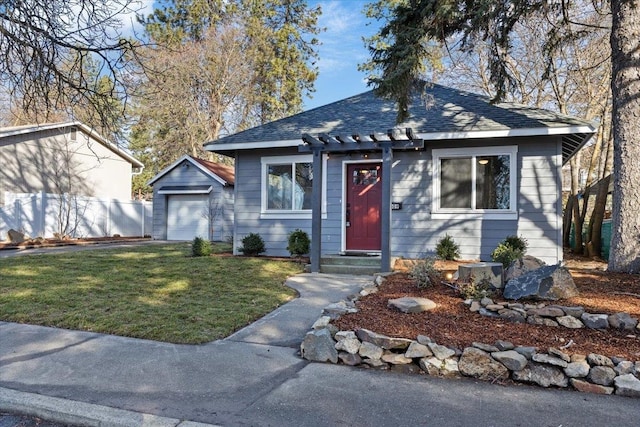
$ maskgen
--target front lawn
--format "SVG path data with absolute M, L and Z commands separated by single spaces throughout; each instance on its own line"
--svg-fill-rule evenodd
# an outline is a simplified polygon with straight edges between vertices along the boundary
M 93 250 L 74 253 L 37 255 L 0 259 L 0 320 L 120 335 L 176 343 L 196 344 L 222 338 L 268 313 L 296 296 L 295 291 L 282 285 L 286 278 L 302 271 L 301 264 L 262 258 L 236 257 L 218 253 L 224 248 L 220 243 L 213 246 L 215 254 L 209 257 L 191 257 L 191 244 L 180 243 L 107 250 Z

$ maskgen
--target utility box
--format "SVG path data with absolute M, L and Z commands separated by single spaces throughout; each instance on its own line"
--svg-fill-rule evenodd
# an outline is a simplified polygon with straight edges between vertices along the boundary
M 479 283 L 484 280 L 487 280 L 493 286 L 500 289 L 504 286 L 503 277 L 503 267 L 502 263 L 486 262 L 479 263 L 460 265 L 458 269 L 458 280 L 465 282 Z

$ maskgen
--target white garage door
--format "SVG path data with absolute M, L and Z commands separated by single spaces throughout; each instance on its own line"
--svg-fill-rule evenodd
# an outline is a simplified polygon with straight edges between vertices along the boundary
M 206 216 L 208 205 L 208 195 L 198 194 L 187 194 L 183 195 L 168 195 L 168 201 L 167 224 L 167 240 L 191 240 L 196 237 L 209 238 L 208 227 L 208 220 Z

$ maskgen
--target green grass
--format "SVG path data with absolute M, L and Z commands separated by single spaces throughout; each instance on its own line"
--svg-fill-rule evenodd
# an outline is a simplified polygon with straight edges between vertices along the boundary
M 219 255 L 229 247 L 222 244 L 214 244 L 214 255 L 207 257 L 191 257 L 191 243 L 149 245 L 133 248 L 87 251 L 73 253 L 26 256 L 0 259 L 0 320 L 120 335 L 176 343 L 196 344 L 222 338 L 257 319 L 295 297 L 295 291 L 282 285 L 286 278 L 302 271 L 302 266 L 296 263 L 264 259 Z

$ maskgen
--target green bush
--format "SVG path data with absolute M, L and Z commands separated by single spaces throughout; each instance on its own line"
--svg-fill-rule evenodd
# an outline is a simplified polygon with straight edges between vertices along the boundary
M 411 269 L 409 273 L 409 276 L 416 281 L 416 286 L 420 289 L 428 288 L 435 282 L 439 280 L 440 276 L 440 272 L 434 267 L 435 260 L 431 256 L 417 262 Z
M 260 235 L 256 233 L 250 233 L 242 239 L 243 246 L 239 250 L 245 255 L 254 256 L 259 254 L 265 252 L 265 245 L 264 241 Z
M 443 260 L 447 260 L 452 261 L 458 259 L 460 256 L 460 248 L 459 246 L 450 235 L 446 234 L 443 238 L 438 241 L 436 248 L 436 253 L 439 258 Z
M 468 299 L 479 300 L 485 297 L 492 297 L 497 293 L 488 278 L 483 278 L 479 280 L 472 277 L 468 282 L 459 281 L 456 286 L 463 299 Z
M 212 252 L 212 248 L 211 243 L 207 240 L 203 239 L 199 237 L 195 237 L 192 243 L 192 254 L 194 257 L 209 256 Z
M 493 261 L 502 263 L 504 268 L 508 268 L 512 262 L 524 256 L 528 243 L 524 238 L 513 235 L 506 237 L 496 248 L 491 255 Z
M 310 240 L 308 235 L 304 230 L 297 229 L 289 234 L 287 250 L 289 251 L 292 256 L 300 256 L 309 253 L 310 245 Z

